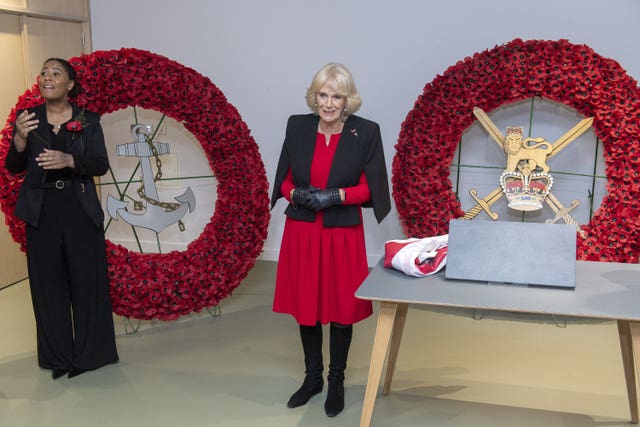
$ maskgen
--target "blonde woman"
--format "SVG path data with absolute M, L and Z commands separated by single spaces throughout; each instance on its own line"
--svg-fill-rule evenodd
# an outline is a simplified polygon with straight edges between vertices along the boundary
M 293 408 L 306 404 L 312 396 L 323 390 L 322 326 L 330 323 L 328 389 L 324 410 L 329 417 L 337 416 L 344 409 L 344 381 L 347 358 L 352 337 L 352 325 L 372 315 L 371 302 L 358 299 L 353 295 L 368 273 L 361 207 L 372 207 L 379 223 L 390 211 L 390 198 L 380 130 L 376 123 L 354 115 L 362 103 L 350 71 L 341 64 L 329 63 L 317 72 L 306 94 L 306 103 L 313 113 L 290 116 L 276 174 L 271 207 L 283 196 L 289 203 L 285 211 L 286 221 L 280 251 L 273 308 L 274 312 L 291 314 L 298 323 L 303 348 L 306 374 L 302 386 L 290 397 L 287 406 Z

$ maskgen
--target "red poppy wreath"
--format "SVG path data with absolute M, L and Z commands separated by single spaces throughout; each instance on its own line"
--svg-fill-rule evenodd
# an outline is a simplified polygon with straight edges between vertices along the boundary
M 190 243 L 185 251 L 175 251 L 165 254 L 144 254 L 132 252 L 120 245 L 107 241 L 107 251 L 113 310 L 116 314 L 133 318 L 170 320 L 217 304 L 234 290 L 252 267 L 263 246 L 270 216 L 268 208 L 268 183 L 257 145 L 236 109 L 228 103 L 222 92 L 208 79 L 195 71 L 165 57 L 145 51 L 127 48 L 119 50 L 99 51 L 71 59 L 84 91 L 75 101 L 80 106 L 102 114 L 133 106 L 159 111 L 181 122 L 200 142 L 218 183 L 214 214 L 199 237 Z M 22 177 L 11 176 L 3 167 L 0 176 L 0 203 L 13 238 L 25 249 L 25 224 L 13 214 Z M 0 158 L 3 164 L 8 150 L 17 111 L 44 102 L 35 84 L 21 96 L 8 118 L 1 135 Z
M 594 117 L 593 126 L 604 147 L 608 192 L 589 223 L 581 227 L 587 238 L 577 240 L 577 258 L 583 260 L 618 262 L 638 262 L 640 247 L 638 240 L 640 197 L 640 91 L 636 83 L 616 61 L 599 56 L 589 46 L 572 44 L 566 40 L 550 41 L 524 41 L 516 39 L 508 43 L 473 55 L 453 65 L 427 85 L 402 124 L 392 168 L 393 197 L 405 232 L 408 236 L 424 237 L 447 233 L 449 219 L 464 216 L 449 179 L 449 169 L 462 132 L 475 121 L 472 110 L 476 106 L 488 112 L 504 104 L 538 96 L 568 105 L 587 117 Z

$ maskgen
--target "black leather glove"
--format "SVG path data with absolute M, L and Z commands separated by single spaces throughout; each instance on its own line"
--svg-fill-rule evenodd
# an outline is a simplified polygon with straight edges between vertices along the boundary
M 300 206 L 309 207 L 308 204 L 312 193 L 319 190 L 318 188 L 311 186 L 307 187 L 296 187 L 293 192 L 291 199 L 291 201 L 295 207 Z
M 313 210 L 317 211 L 325 209 L 329 207 L 341 204 L 342 202 L 340 195 L 339 189 L 334 188 L 332 189 L 319 190 L 309 194 L 311 195 L 306 206 Z

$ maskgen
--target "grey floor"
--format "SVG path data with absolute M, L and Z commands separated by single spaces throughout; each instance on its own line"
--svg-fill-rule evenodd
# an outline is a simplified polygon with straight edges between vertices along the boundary
M 275 263 L 259 261 L 234 294 L 220 303 L 221 315 L 214 317 L 207 312 L 171 322 L 142 322 L 134 334 L 121 317 L 115 317 L 121 363 L 70 379 L 51 380 L 50 373 L 37 368 L 34 351 L 34 327 L 26 281 L 0 291 L 0 426 L 134 426 L 139 427 L 188 426 L 358 426 L 360 417 L 377 314 L 355 326 L 346 382 L 346 410 L 335 418 L 327 418 L 323 411 L 324 393 L 315 397 L 305 406 L 291 410 L 284 404 L 302 379 L 303 363 L 295 322 L 289 317 L 271 312 Z M 629 413 L 616 328 L 613 322 L 564 319 L 447 309 L 426 309 L 411 307 L 409 312 L 391 393 L 377 398 L 372 426 L 524 427 L 537 426 L 580 427 L 629 425 Z

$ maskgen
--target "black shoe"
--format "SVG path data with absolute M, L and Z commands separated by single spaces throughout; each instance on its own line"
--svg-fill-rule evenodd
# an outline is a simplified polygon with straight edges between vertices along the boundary
M 82 374 L 88 371 L 87 369 L 73 367 L 69 370 L 68 377 L 68 378 L 72 378 Z
M 52 371 L 52 377 L 53 379 L 57 379 L 67 374 L 68 372 L 68 370 L 64 368 L 53 368 Z
M 352 337 L 353 325 L 339 325 L 332 322 L 330 332 L 330 360 L 328 378 L 328 390 L 325 405 L 325 411 L 328 417 L 334 417 L 344 410 L 344 384 L 346 364 Z
M 318 377 L 314 379 L 306 376 L 304 381 L 302 385 L 290 398 L 287 404 L 288 408 L 295 408 L 301 406 L 305 404 L 309 401 L 311 397 L 321 392 L 324 384 L 324 381 L 322 377 Z
M 334 417 L 343 411 L 344 407 L 344 387 L 342 382 L 330 382 L 328 387 L 328 391 L 327 396 L 325 403 L 325 412 L 328 417 Z

